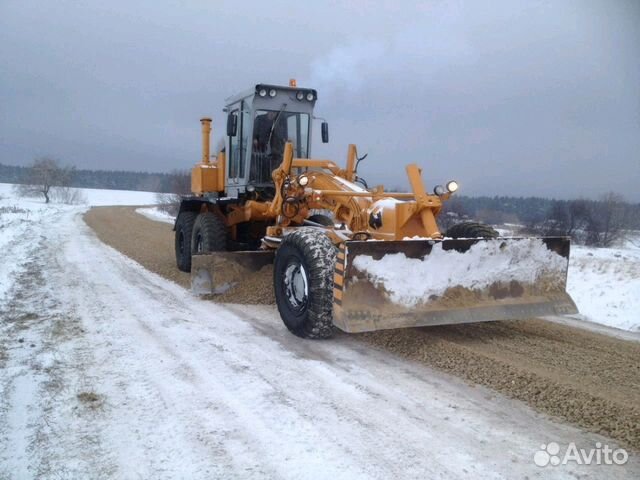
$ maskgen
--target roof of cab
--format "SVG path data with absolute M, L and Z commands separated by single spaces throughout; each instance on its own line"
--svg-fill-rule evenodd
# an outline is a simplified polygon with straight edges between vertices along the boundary
M 229 97 L 224 100 L 227 106 L 237 102 L 248 97 L 256 95 L 259 90 L 263 88 L 267 90 L 274 88 L 279 90 L 283 90 L 293 92 L 301 91 L 308 92 L 313 92 L 315 99 L 317 99 L 317 92 L 315 89 L 300 87 L 293 87 L 280 85 L 266 84 L 256 84 L 254 88 L 246 90 L 238 94 Z

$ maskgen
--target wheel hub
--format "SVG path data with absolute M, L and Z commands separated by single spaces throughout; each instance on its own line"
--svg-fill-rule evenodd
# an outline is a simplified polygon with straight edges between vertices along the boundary
M 308 284 L 306 271 L 301 263 L 292 263 L 287 266 L 284 273 L 284 278 L 285 294 L 288 302 L 292 308 L 299 311 L 304 309 L 306 307 L 308 296 Z

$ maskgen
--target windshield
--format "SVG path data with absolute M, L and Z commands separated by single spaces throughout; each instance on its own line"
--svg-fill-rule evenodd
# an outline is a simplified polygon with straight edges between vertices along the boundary
M 268 110 L 257 110 L 254 122 L 252 157 L 250 179 L 255 182 L 262 183 L 271 183 L 271 172 L 281 163 L 285 143 L 289 142 L 293 144 L 295 158 L 308 158 L 310 118 L 309 114 L 304 113 Z
M 269 110 L 257 110 L 254 124 L 254 145 L 260 151 L 264 152 L 270 150 L 274 153 L 278 153 L 282 154 L 285 142 L 291 142 L 294 147 L 294 155 L 298 158 L 308 158 L 309 115 L 304 113 L 287 112 L 283 111 L 281 112 Z

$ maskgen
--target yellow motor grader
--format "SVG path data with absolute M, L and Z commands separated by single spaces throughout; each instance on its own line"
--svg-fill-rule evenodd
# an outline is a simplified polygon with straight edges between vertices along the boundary
M 212 158 L 210 154 L 211 118 L 202 118 L 202 160 L 192 170 L 192 195 L 183 198 L 175 225 L 175 250 L 178 269 L 192 274 L 192 289 L 198 294 L 218 294 L 230 291 L 258 271 L 270 268 L 277 306 L 284 324 L 293 334 L 306 338 L 329 338 L 336 327 L 349 333 L 383 329 L 524 318 L 547 315 L 578 313 L 566 290 L 569 238 L 500 238 L 490 226 L 462 222 L 441 233 L 436 220 L 444 202 L 459 188 L 455 180 L 426 191 L 418 165 L 406 166 L 411 192 L 386 192 L 382 186 L 370 188 L 358 173 L 360 160 L 355 145 L 349 145 L 344 168 L 330 160 L 316 159 L 310 156 L 317 91 L 298 87 L 292 82 L 289 86 L 259 84 L 244 93 L 227 99 L 225 147 Z M 328 123 L 320 122 L 322 143 L 328 142 Z

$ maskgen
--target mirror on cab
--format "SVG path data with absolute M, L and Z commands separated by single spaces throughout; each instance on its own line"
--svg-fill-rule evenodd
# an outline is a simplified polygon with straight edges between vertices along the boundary
M 238 118 L 236 113 L 235 112 L 228 115 L 227 120 L 227 136 L 231 137 L 235 137 L 237 133 L 237 120 Z
M 322 143 L 328 143 L 329 141 L 329 130 L 328 123 L 326 122 L 322 122 L 321 127 L 321 131 Z

